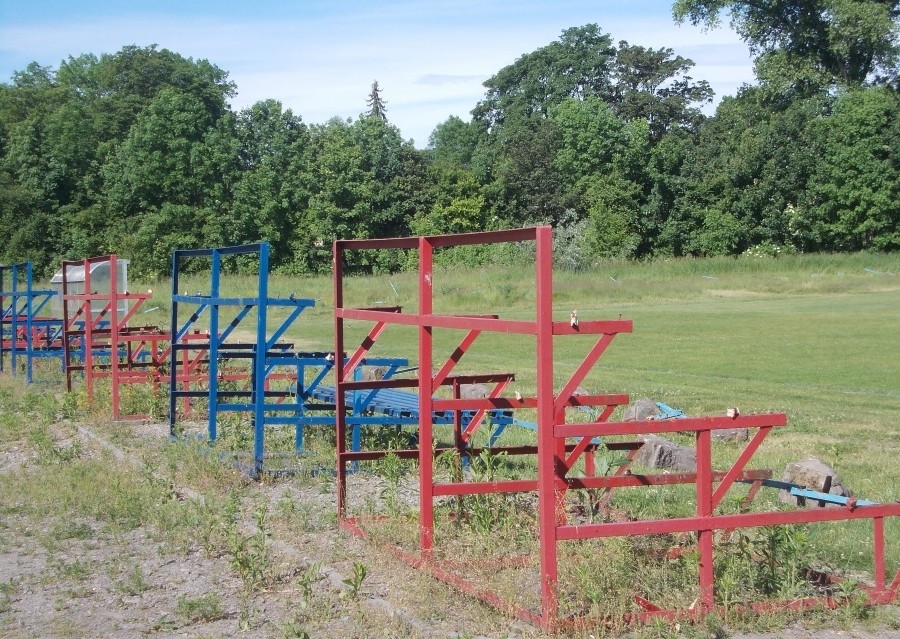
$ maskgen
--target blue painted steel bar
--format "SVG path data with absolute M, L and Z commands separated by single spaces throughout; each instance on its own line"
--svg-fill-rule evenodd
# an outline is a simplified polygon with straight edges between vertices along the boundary
M 175 336 L 171 352 L 170 431 L 174 437 L 177 418 L 177 399 L 206 398 L 208 403 L 208 439 L 215 442 L 219 435 L 218 412 L 242 412 L 250 414 L 253 444 L 246 469 L 255 476 L 272 469 L 264 469 L 266 457 L 266 427 L 292 425 L 298 428 L 298 441 L 302 441 L 300 422 L 305 418 L 302 398 L 288 390 L 266 390 L 274 379 L 301 379 L 304 366 L 326 362 L 324 352 L 321 359 L 298 356 L 291 345 L 279 342 L 305 309 L 315 306 L 315 300 L 270 298 L 268 292 L 269 244 L 262 243 L 242 246 L 176 251 L 173 257 L 173 330 Z M 251 255 L 257 257 L 259 269 L 256 296 L 232 296 L 222 295 L 223 258 L 237 255 Z M 184 259 L 208 258 L 210 263 L 210 289 L 194 295 L 178 294 L 178 278 Z M 254 311 L 256 315 L 252 341 L 248 344 L 227 341 Z M 204 312 L 209 312 L 208 341 L 188 340 L 189 333 Z M 269 332 L 269 306 L 289 309 L 288 315 Z M 179 305 L 192 305 L 196 309 L 184 324 L 179 323 Z M 226 382 L 250 385 L 245 390 L 224 390 Z M 195 362 L 198 367 L 188 372 L 182 360 Z M 192 385 L 206 384 L 204 392 L 183 387 Z M 204 366 L 207 377 L 200 380 Z
M 169 418 L 170 438 L 175 436 L 176 429 L 177 391 L 178 393 L 177 364 L 178 358 L 181 353 L 177 346 L 187 333 L 191 325 L 196 321 L 203 309 L 196 311 L 189 322 L 183 329 L 179 329 L 178 316 L 178 310 L 179 302 L 177 294 L 179 286 L 179 270 L 180 265 L 179 252 L 173 252 L 171 276 L 172 286 L 172 299 L 170 315 L 170 329 L 172 333 L 172 342 L 170 346 L 169 389 Z
M 836 504 L 844 506 L 852 503 L 858 506 L 864 506 L 877 505 L 877 502 L 861 499 L 830 494 L 803 488 L 798 486 L 790 488 L 791 495 L 826 503 Z
M 782 481 L 771 479 L 766 479 L 761 482 L 762 486 L 788 491 L 791 495 L 820 502 L 846 506 L 850 504 L 857 506 L 865 506 L 878 505 L 878 502 L 862 499 L 852 497 L 848 497 L 812 490 L 791 482 Z
M 35 359 L 57 357 L 64 368 L 64 357 L 61 342 L 62 320 L 57 318 L 41 317 L 40 314 L 56 293 L 52 289 L 34 289 L 33 268 L 31 261 L 0 267 L 0 346 L 0 372 L 4 369 L 4 355 L 8 353 L 10 357 L 10 371 L 13 376 L 17 376 L 19 357 L 25 358 L 26 383 L 32 383 Z
M 256 305 L 254 304 L 247 304 L 246 300 L 236 301 L 233 304 L 223 299 L 211 301 L 211 303 L 214 309 L 218 310 L 221 306 L 243 306 L 242 310 L 238 313 L 225 330 L 220 333 L 211 331 L 212 332 L 219 335 L 218 341 L 222 343 L 229 338 L 231 334 Z
M 419 421 L 419 403 L 417 394 L 387 388 L 369 392 L 364 400 L 357 402 L 354 398 L 354 394 L 361 395 L 361 391 L 346 391 L 345 402 L 348 406 L 353 406 L 353 411 L 346 419 L 347 425 L 417 425 Z M 491 430 L 489 440 L 492 446 L 508 425 L 516 423 L 511 410 L 498 410 L 488 411 Z M 333 387 L 318 385 L 307 390 L 309 395 L 323 402 L 335 403 L 335 391 Z M 432 411 L 432 423 L 437 426 L 452 426 L 454 422 L 454 411 Z M 459 410 L 463 428 L 467 427 L 478 412 L 474 410 Z M 360 451 L 361 441 L 351 431 L 351 451 Z
M 656 405 L 661 412 L 656 418 L 657 419 L 683 418 L 687 416 L 685 414 L 682 410 L 673 408 L 661 402 L 656 402 Z
M 314 305 L 313 300 L 297 300 L 297 305 L 293 308 L 288 317 L 283 320 L 281 324 L 273 333 L 266 343 L 266 349 L 272 349 L 278 341 L 282 338 L 284 334 L 305 309 Z
M 260 251 L 259 264 L 259 294 L 260 302 L 257 307 L 257 332 L 256 345 L 257 351 L 253 369 L 253 381 L 255 409 L 254 414 L 255 437 L 254 444 L 254 463 L 257 477 L 262 471 L 264 452 L 264 431 L 265 419 L 264 396 L 266 381 L 266 361 L 264 352 L 258 350 L 268 351 L 267 328 L 267 312 L 268 306 L 264 301 L 268 299 L 269 244 L 263 244 Z
M 291 345 L 280 342 L 305 309 L 314 306 L 315 300 L 271 298 L 268 294 L 268 244 L 176 251 L 173 257 L 173 304 L 172 325 L 175 337 L 171 351 L 170 388 L 170 431 L 174 437 L 178 398 L 206 398 L 208 403 L 208 439 L 213 442 L 219 435 L 217 413 L 250 413 L 254 448 L 246 454 L 244 467 L 254 476 L 273 470 L 266 467 L 266 430 L 272 427 L 295 427 L 295 452 L 302 455 L 305 426 L 334 426 L 338 402 L 333 389 L 322 384 L 335 371 L 335 357 L 333 352 L 296 352 Z M 360 450 L 362 426 L 418 425 L 418 401 L 415 395 L 395 391 L 380 398 L 385 389 L 348 390 L 344 403 L 351 449 Z M 230 296 L 222 294 L 223 257 L 240 254 L 257 254 L 259 261 L 258 289 L 255 296 Z M 210 259 L 210 290 L 192 295 L 178 293 L 179 277 L 184 259 Z M 190 353 L 208 369 L 208 379 L 201 380 L 206 389 L 186 390 L 182 359 L 189 358 Z M 358 366 L 385 367 L 384 378 L 389 379 L 409 363 L 405 358 L 365 357 Z M 234 343 L 226 341 L 255 310 L 256 315 L 253 343 Z M 187 338 L 203 313 L 209 313 L 209 342 L 190 342 Z M 270 327 L 269 306 L 289 309 L 287 316 Z M 223 390 L 224 380 L 250 382 L 246 390 Z M 493 411 L 492 420 L 500 422 L 511 422 L 511 411 Z M 184 305 L 193 306 L 193 312 L 183 324 L 178 319 Z M 452 424 L 451 412 L 440 411 L 439 423 Z M 284 390 L 266 390 L 268 383 L 277 379 Z M 478 411 L 464 412 L 464 420 L 468 423 Z M 235 363 L 247 371 L 245 379 L 235 368 Z M 363 371 L 356 366 L 357 380 Z
M 219 305 L 210 301 L 210 325 L 209 329 L 210 337 L 208 356 L 209 360 L 209 384 L 208 407 L 209 418 L 208 425 L 209 440 L 213 441 L 217 440 L 218 430 L 218 392 L 219 378 L 218 371 L 219 361 L 218 350 L 221 342 L 219 331 Z M 217 250 L 213 250 L 211 254 L 211 298 L 218 298 L 221 262 L 221 253 Z

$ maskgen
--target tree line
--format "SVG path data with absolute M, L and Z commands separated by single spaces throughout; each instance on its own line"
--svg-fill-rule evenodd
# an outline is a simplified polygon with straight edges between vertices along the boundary
M 616 41 L 594 24 L 567 29 L 552 43 L 524 55 L 489 78 L 469 120 L 451 116 L 433 130 L 427 149 L 419 150 L 393 125 L 376 81 L 360 117 L 311 125 L 273 99 L 236 112 L 228 106 L 236 87 L 218 66 L 155 47 L 127 46 L 115 54 L 71 56 L 55 69 L 33 63 L 0 86 L 0 264 L 31 260 L 42 274 L 52 271 L 61 259 L 116 253 L 130 258 L 138 276 L 167 275 L 173 249 L 267 241 L 273 245 L 274 269 L 295 275 L 328 272 L 332 239 L 465 232 L 550 222 L 558 229 L 560 265 L 584 269 L 606 258 L 739 254 L 743 252 L 894 250 L 900 248 L 900 91 L 897 38 L 898 0 L 806 0 L 785 3 L 708 0 L 677 0 L 675 18 L 713 26 L 727 7 L 734 27 L 754 51 L 757 82 L 722 100 L 712 117 L 701 110 L 714 96 L 707 82 L 690 77 L 693 62 L 664 47 L 656 49 Z M 364 252 L 350 268 L 363 272 L 404 268 L 403 262 L 371 262 Z M 497 259 L 471 252 L 466 260 Z

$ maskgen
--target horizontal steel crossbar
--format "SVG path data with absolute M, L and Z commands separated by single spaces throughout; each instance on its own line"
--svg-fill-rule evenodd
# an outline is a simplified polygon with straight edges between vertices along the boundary
M 779 427 L 787 424 L 786 414 L 774 413 L 772 414 L 744 415 L 733 418 L 724 416 L 687 418 L 670 420 L 647 420 L 643 421 L 590 423 L 557 424 L 554 429 L 554 436 L 559 437 L 588 437 L 622 435 L 634 435 L 728 429 L 735 428 Z

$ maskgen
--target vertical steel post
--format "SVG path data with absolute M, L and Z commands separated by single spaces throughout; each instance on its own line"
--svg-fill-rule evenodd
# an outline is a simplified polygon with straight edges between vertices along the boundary
M 210 322 L 209 348 L 208 352 L 209 362 L 209 381 L 208 404 L 209 417 L 208 424 L 208 435 L 210 443 L 217 439 L 218 382 L 219 320 L 219 308 L 221 256 L 218 249 L 212 249 L 211 255 Z
M 296 387 L 295 391 L 298 407 L 298 418 L 295 428 L 295 453 L 300 454 L 303 449 L 304 429 L 304 422 L 303 418 L 305 415 L 303 398 L 305 374 L 305 366 L 300 363 L 297 367 Z
M 337 498 L 338 520 L 344 519 L 347 514 L 347 489 L 346 485 L 347 473 L 346 463 L 344 457 L 346 450 L 346 419 L 345 400 L 343 388 L 344 364 L 343 358 L 344 348 L 344 321 L 336 311 L 334 317 L 334 354 L 333 371 L 335 382 L 335 407 L 337 470 Z M 343 309 L 344 304 L 343 295 L 343 249 L 341 241 L 335 241 L 333 245 L 333 290 L 335 311 Z
M 557 506 L 556 499 L 558 466 L 556 462 L 557 439 L 554 433 L 555 422 L 553 364 L 552 290 L 552 250 L 551 231 L 549 227 L 541 227 L 536 230 L 536 349 L 537 393 L 538 503 L 541 583 L 542 621 L 545 627 L 550 627 L 556 619 L 558 612 L 558 559 L 556 534 L 557 518 Z
M 62 266 L 61 289 L 60 293 L 63 311 L 63 330 L 62 334 L 63 344 L 63 354 L 64 366 L 66 377 L 66 386 L 67 392 L 72 392 L 72 385 L 70 364 L 71 350 L 69 335 L 71 329 L 68 310 L 68 301 L 67 290 L 68 286 L 67 277 L 68 266 L 66 261 L 62 261 Z
M 6 290 L 5 282 L 6 280 L 6 267 L 0 267 L 0 373 L 2 373 L 4 369 L 4 356 L 3 340 L 5 336 L 4 327 L 3 329 L 6 319 L 6 307 L 5 305 L 7 296 L 3 294 Z
M 712 516 L 712 482 L 711 449 L 711 431 L 707 428 L 696 431 L 696 451 L 697 473 L 696 487 L 697 517 L 706 518 Z M 713 535 L 713 531 L 709 529 L 700 529 L 698 542 L 700 555 L 699 573 L 700 599 L 701 608 L 708 612 L 714 605 Z
M 881 594 L 885 592 L 886 576 L 885 551 L 884 521 L 883 517 L 877 517 L 873 519 L 873 545 L 874 575 L 874 588 L 877 593 Z
M 32 263 L 29 262 L 25 264 L 26 270 L 26 288 L 25 293 L 26 297 L 25 318 L 26 323 L 25 338 L 26 360 L 26 383 L 31 384 L 33 380 L 33 359 L 34 355 L 33 332 L 34 309 L 33 302 L 33 272 Z
M 267 326 L 269 251 L 269 246 L 266 242 L 260 245 L 259 262 L 259 276 L 256 337 L 256 350 L 253 362 L 254 371 L 253 378 L 254 433 L 254 448 L 255 476 L 259 476 L 262 472 L 264 459 L 266 399 L 265 393 L 266 383 L 266 364 L 268 349 Z
M 418 362 L 419 368 L 419 443 L 420 517 L 420 549 L 424 556 L 431 556 L 434 533 L 433 490 L 434 485 L 433 472 L 433 409 L 432 365 L 433 351 L 433 327 L 427 324 L 433 312 L 433 246 L 428 238 L 422 236 L 419 240 L 419 303 L 418 314 L 421 322 L 418 328 L 419 344 Z
M 172 262 L 172 285 L 170 323 L 171 338 L 170 343 L 170 357 L 169 378 L 170 382 L 169 403 L 169 419 L 170 437 L 175 437 L 175 430 L 177 403 L 177 398 L 175 392 L 177 382 L 178 352 L 176 348 L 178 326 L 178 305 L 177 298 L 179 286 L 179 253 L 176 249 L 173 253 Z
M 86 384 L 87 396 L 91 403 L 93 399 L 93 303 L 91 291 L 91 284 L 90 263 L 86 260 L 82 262 L 84 270 L 83 284 L 84 288 L 83 295 L 81 301 L 83 309 L 85 326 L 85 330 L 82 348 L 84 355 L 84 371 Z
M 12 265 L 12 282 L 11 329 L 10 338 L 11 370 L 13 378 L 17 376 L 18 326 L 18 317 L 19 313 L 17 292 L 18 290 L 18 265 Z
M 120 416 L 119 371 L 119 329 L 118 306 L 119 297 L 117 283 L 118 279 L 117 266 L 117 258 L 114 254 L 108 257 L 110 272 L 110 355 L 112 417 L 114 421 L 119 420 Z

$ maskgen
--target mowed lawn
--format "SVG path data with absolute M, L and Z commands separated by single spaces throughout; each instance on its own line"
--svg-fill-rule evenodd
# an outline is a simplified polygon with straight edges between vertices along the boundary
M 832 463 L 855 491 L 875 499 L 900 499 L 900 256 L 857 254 L 791 256 L 775 259 L 721 258 L 609 264 L 591 272 L 554 274 L 554 318 L 565 321 L 575 309 L 580 319 L 632 319 L 634 331 L 617 337 L 583 384 L 591 391 L 626 392 L 634 399 L 646 396 L 694 415 L 723 413 L 728 407 L 739 407 L 742 413 L 772 411 L 788 413 L 788 426 L 775 433 L 757 456 L 774 467 L 812 454 Z M 435 312 L 452 313 L 496 313 L 505 318 L 533 319 L 534 291 L 533 265 L 526 262 L 519 267 L 435 268 Z M 333 349 L 332 284 L 330 278 L 303 278 L 274 275 L 270 283 L 270 295 L 313 298 L 317 302 L 286 335 L 300 348 Z M 535 356 L 532 338 L 483 333 L 456 369 L 461 372 L 514 372 L 513 388 L 528 394 L 534 390 Z M 410 273 L 347 279 L 346 305 L 395 305 L 416 309 L 416 276 Z M 560 388 L 591 345 L 589 337 L 555 339 L 556 383 Z M 384 332 L 372 354 L 416 358 L 415 330 L 396 326 Z M 461 331 L 435 331 L 436 359 L 450 353 L 465 333 Z M 364 337 L 372 325 L 348 321 L 347 350 Z M 253 291 L 252 277 L 226 278 L 225 288 L 244 295 Z M 153 320 L 167 325 L 166 283 L 158 283 L 154 303 L 162 308 Z M 203 291 L 204 276 L 195 276 L 184 287 Z
M 814 456 L 833 466 L 844 481 L 858 496 L 880 501 L 900 500 L 900 257 L 858 254 L 841 256 L 789 256 L 777 259 L 729 258 L 610 264 L 587 273 L 555 273 L 554 319 L 565 321 L 575 309 L 580 319 L 632 319 L 635 331 L 618 336 L 582 385 L 595 392 L 626 392 L 634 399 L 646 396 L 694 415 L 722 414 L 731 406 L 745 413 L 774 411 L 788 414 L 788 427 L 776 429 L 751 462 L 751 468 L 769 467 L 779 479 L 786 463 Z M 435 269 L 436 313 L 497 313 L 504 318 L 533 319 L 534 289 L 533 265 Z M 533 393 L 535 378 L 534 340 L 520 336 L 483 334 L 456 369 L 460 372 L 513 372 L 517 376 L 509 392 Z M 308 297 L 318 302 L 286 336 L 303 348 L 332 349 L 331 278 L 272 277 L 269 294 Z M 387 304 L 416 309 L 416 275 L 405 273 L 348 279 L 346 305 L 365 306 Z M 837 563 L 867 565 L 872 527 L 864 523 L 820 527 L 818 536 L 842 556 Z M 560 389 L 592 343 L 589 337 L 555 339 L 556 385 Z M 384 332 L 371 354 L 408 357 L 415 365 L 415 330 L 395 326 Z M 436 361 L 463 339 L 463 331 L 435 331 Z M 900 563 L 900 522 L 891 521 L 886 531 L 892 570 Z M 351 351 L 372 326 L 365 322 L 349 322 L 346 349 Z M 715 447 L 714 457 L 721 467 L 738 455 L 740 444 Z M 242 276 L 230 285 L 245 294 L 253 288 L 251 280 Z M 528 440 L 531 432 L 511 435 Z M 774 493 L 760 498 L 774 502 Z

